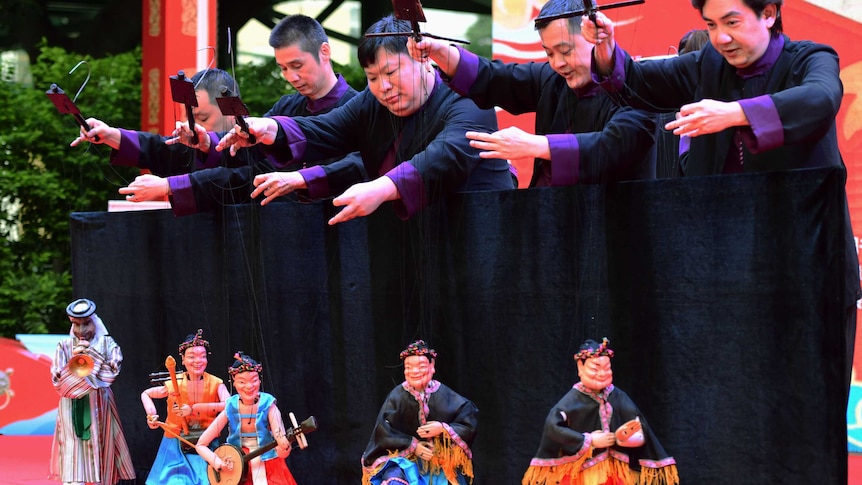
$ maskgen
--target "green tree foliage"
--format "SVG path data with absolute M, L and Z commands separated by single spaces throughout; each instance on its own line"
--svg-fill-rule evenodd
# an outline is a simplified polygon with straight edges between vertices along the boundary
M 479 15 L 477 21 L 467 30 L 466 34 L 467 40 L 471 42 L 467 47 L 468 50 L 480 56 L 487 58 L 492 58 L 492 19 L 490 15 Z
M 107 120 L 118 126 L 140 126 L 140 50 L 103 59 L 91 59 L 42 45 L 38 61 L 31 67 L 34 88 L 27 88 L 16 84 L 0 83 L 0 99 L 4 100 L 0 113 L 0 122 L 4 128 L 0 135 L 0 258 L 0 335 L 10 337 L 17 333 L 67 332 L 68 322 L 63 311 L 71 296 L 69 214 L 75 211 L 104 211 L 108 199 L 135 174 L 108 166 L 106 148 L 86 145 L 72 148 L 68 145 L 77 135 L 78 127 L 71 116 L 60 114 L 44 93 L 55 82 L 73 98 L 89 72 L 92 76 L 76 102 L 84 115 Z M 81 60 L 87 60 L 69 76 L 69 72 Z

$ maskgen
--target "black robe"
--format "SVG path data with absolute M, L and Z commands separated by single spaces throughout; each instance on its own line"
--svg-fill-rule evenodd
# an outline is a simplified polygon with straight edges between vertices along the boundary
M 231 156 L 228 150 L 221 152 L 221 166 L 192 172 L 189 176 L 198 212 L 212 210 L 219 205 L 244 203 L 250 201 L 250 195 L 254 188 L 252 182 L 256 175 L 277 171 L 294 171 L 305 167 L 304 163 L 291 163 L 277 167 L 268 160 L 259 146 L 255 145 L 239 151 L 236 156 Z M 329 112 L 345 104 L 358 93 L 350 86 L 334 104 L 314 113 L 308 110 L 309 99 L 298 93 L 283 96 L 264 116 L 315 116 Z M 360 155 L 354 152 L 345 156 L 316 161 L 310 164 L 331 164 L 341 170 L 344 175 L 340 185 L 333 186 L 333 190 L 339 193 L 355 183 L 367 179 Z M 296 195 L 303 200 L 301 193 Z
M 843 90 L 839 75 L 838 56 L 831 47 L 807 41 L 793 42 L 785 38 L 782 52 L 768 73 L 765 90 L 774 103 L 784 131 L 784 144 L 773 149 L 752 154 L 746 158 L 744 170 L 750 172 L 843 165 L 837 142 L 835 120 L 842 98 Z M 732 66 L 709 44 L 701 50 L 667 60 L 642 62 L 635 62 L 626 53 L 624 59 L 626 88 L 614 95 L 632 106 L 648 110 L 673 111 L 684 105 L 706 99 L 729 101 L 744 99 L 743 81 Z M 722 173 L 735 128 L 729 128 L 721 132 L 691 138 L 688 162 L 681 168 L 685 176 L 709 175 Z
M 522 483 L 526 485 L 542 483 L 557 473 L 574 478 L 583 473 L 589 473 L 590 468 L 615 459 L 618 463 L 627 463 L 631 471 L 644 474 L 643 483 L 663 484 L 678 482 L 675 460 L 667 454 L 652 431 L 643 415 L 626 393 L 612 385 L 599 394 L 581 392 L 576 385 L 551 409 L 546 419 L 540 444 Z M 599 430 L 614 432 L 622 425 L 636 418 L 640 419 L 644 440 L 643 447 L 623 447 L 616 444 L 610 448 L 593 448 L 588 436 L 591 432 Z M 609 404 L 610 418 L 607 426 L 602 425 L 601 408 L 597 399 Z M 644 472 L 645 467 L 651 471 Z M 571 467 L 567 472 L 566 465 Z
M 491 61 L 477 56 L 478 70 L 467 95 L 481 108 L 499 107 L 515 115 L 535 112 L 535 135 L 574 134 L 578 142 L 580 159 L 577 163 L 578 183 L 597 183 L 656 178 L 656 164 L 654 144 L 656 125 L 654 115 L 620 106 L 594 84 L 578 90 L 569 89 L 565 79 L 554 71 L 548 63 L 505 64 L 499 61 Z M 531 186 L 550 186 L 552 169 L 573 161 L 535 159 Z
M 418 111 L 406 117 L 396 116 L 380 103 L 367 88 L 341 108 L 324 115 L 286 119 L 276 117 L 280 125 L 275 143 L 264 148 L 268 155 L 279 164 L 294 163 L 298 160 L 313 162 L 343 155 L 355 150 L 359 150 L 369 178 L 376 178 L 403 163 L 409 163 L 419 176 L 408 180 L 399 190 L 401 197 L 394 206 L 401 217 L 410 217 L 428 204 L 456 191 L 511 189 L 513 184 L 506 159 L 480 159 L 478 149 L 471 147 L 465 135 L 467 131 L 494 132 L 497 128 L 495 113 L 490 109 L 479 109 L 472 101 L 457 94 L 438 79 L 428 99 Z M 328 187 L 343 185 L 344 169 L 331 165 L 320 165 Z M 303 154 L 293 154 L 291 146 L 304 146 Z M 284 129 L 292 124 L 299 127 L 288 135 Z M 385 163 L 393 157 L 392 164 Z
M 422 425 L 431 421 L 437 421 L 443 424 L 452 441 L 452 445 L 462 449 L 468 458 L 472 456 L 470 448 L 477 432 L 478 410 L 474 403 L 437 381 L 430 381 L 429 388 L 439 385 L 435 391 L 429 393 L 427 404 L 427 413 L 420 422 L 420 404 L 406 388 L 406 382 L 395 387 L 386 398 L 379 412 L 372 435 L 362 456 L 362 463 L 366 477 L 381 467 L 394 451 L 403 458 L 411 458 L 413 450 L 420 439 L 415 431 Z

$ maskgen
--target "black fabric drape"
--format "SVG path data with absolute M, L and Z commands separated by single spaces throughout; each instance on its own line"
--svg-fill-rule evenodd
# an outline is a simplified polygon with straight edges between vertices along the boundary
M 73 281 L 75 296 L 89 297 L 126 355 L 122 374 L 113 386 L 141 484 L 154 458 L 160 433 L 147 428 L 139 394 L 148 386 L 147 373 L 162 370 L 164 359 L 186 335 L 201 327 L 211 344 L 209 371 L 224 378 L 233 353 L 241 349 L 264 363 L 264 390 L 276 396 L 282 412 L 294 411 L 299 420 L 314 414 L 321 425 L 306 450 L 296 450 L 287 461 L 300 484 L 359 483 L 360 459 L 383 397 L 403 378 L 398 353 L 411 339 L 426 338 L 439 353 L 436 377 L 477 404 L 480 418 L 474 449 L 475 484 L 517 484 L 537 449 L 545 414 L 578 379 L 573 356 L 583 339 L 608 337 L 614 350 L 615 383 L 638 404 L 667 452 L 676 458 L 683 484 L 770 483 L 841 483 L 846 469 L 845 397 L 843 336 L 844 246 L 843 173 L 835 168 L 778 173 L 633 182 L 612 185 L 456 194 L 403 223 L 386 204 L 372 216 L 331 228 L 325 223 L 334 211 L 329 202 L 231 206 L 214 213 L 175 219 L 169 211 L 72 214 Z

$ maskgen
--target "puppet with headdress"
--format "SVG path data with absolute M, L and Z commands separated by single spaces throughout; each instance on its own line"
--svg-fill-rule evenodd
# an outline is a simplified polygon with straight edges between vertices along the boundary
M 675 460 L 666 453 L 650 429 L 643 415 L 628 395 L 614 386 L 610 361 L 614 353 L 609 347 L 608 339 L 604 338 L 601 343 L 590 339 L 585 342 L 574 357 L 577 363 L 580 380 L 551 410 L 546 419 L 539 448 L 522 480 L 522 485 L 542 485 L 559 484 L 572 485 L 595 484 L 634 485 L 673 485 L 679 483 Z
M 58 342 L 51 368 L 52 382 L 60 397 L 49 471 L 50 478 L 64 482 L 99 482 L 105 485 L 112 485 L 121 480 L 135 479 L 135 474 L 111 386 L 120 373 L 123 357 L 119 346 L 108 333 L 106 327 L 95 312 L 96 306 L 93 301 L 81 298 L 67 305 L 66 312 L 72 324 L 69 337 Z
M 290 454 L 291 444 L 285 430 L 281 415 L 273 395 L 260 391 L 260 379 L 264 367 L 258 362 L 241 351 L 234 354 L 234 363 L 227 369 L 237 393 L 229 397 L 223 410 L 200 437 L 196 445 L 197 452 L 213 469 L 220 470 L 225 467 L 224 462 L 207 446 L 220 435 L 225 426 L 228 426 L 227 443 L 241 449 L 246 454 L 275 442 L 276 446 L 250 461 L 248 465 L 248 472 L 238 484 L 243 485 L 258 485 L 264 483 L 271 485 L 297 485 L 284 459 Z
M 400 357 L 404 364 L 405 381 L 390 392 L 381 408 L 372 434 L 361 460 L 364 485 L 426 484 L 430 485 L 455 484 L 466 485 L 473 477 L 471 445 L 476 435 L 478 410 L 473 403 L 433 378 L 437 353 L 422 340 L 416 340 L 400 353 Z
M 146 481 L 146 485 L 155 485 L 165 483 L 178 483 L 208 485 L 207 466 L 191 446 L 184 445 L 176 436 L 180 436 L 192 444 L 224 408 L 224 403 L 230 395 L 222 379 L 206 372 L 210 344 L 203 337 L 201 328 L 196 333 L 188 335 L 177 348 L 186 372 L 175 374 L 176 384 L 170 378 L 160 385 L 149 388 L 140 395 L 146 413 L 148 425 L 153 429 L 163 426 L 165 430 L 157 455 Z M 158 415 L 152 399 L 167 398 L 167 415 L 164 423 L 158 423 Z

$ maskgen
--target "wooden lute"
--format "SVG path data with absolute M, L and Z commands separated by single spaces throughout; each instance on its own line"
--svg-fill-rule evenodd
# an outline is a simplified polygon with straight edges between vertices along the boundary
M 207 475 L 211 485 L 238 485 L 243 479 L 248 470 L 248 463 L 253 459 L 265 453 L 278 446 L 277 440 L 246 454 L 245 455 L 240 447 L 230 444 L 222 444 L 213 451 L 225 464 L 220 470 L 216 470 L 212 466 L 208 466 Z M 307 441 L 304 435 L 317 430 L 317 423 L 314 416 L 310 416 L 300 424 L 297 424 L 296 419 L 293 413 L 288 413 L 293 427 L 286 431 L 286 436 L 290 442 L 296 441 L 301 449 L 307 448 Z

